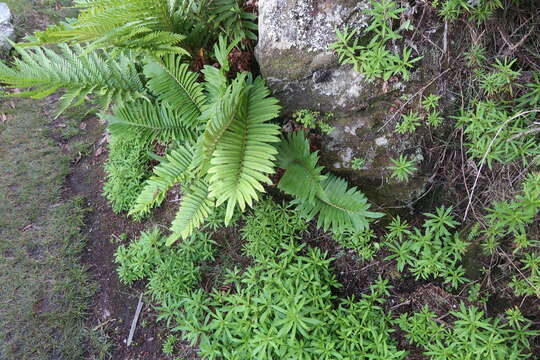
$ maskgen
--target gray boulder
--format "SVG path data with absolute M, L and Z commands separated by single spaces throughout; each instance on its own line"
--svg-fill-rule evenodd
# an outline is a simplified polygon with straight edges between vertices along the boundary
M 349 65 L 340 65 L 336 54 L 328 48 L 336 40 L 335 30 L 347 27 L 361 30 L 367 27 L 369 19 L 364 10 L 368 8 L 369 0 L 267 0 L 259 2 L 259 42 L 255 50 L 261 72 L 275 96 L 279 98 L 284 108 L 283 115 L 287 116 L 296 110 L 304 108 L 322 112 L 332 112 L 334 116 L 330 123 L 336 129 L 322 141 L 321 161 L 331 171 L 346 178 L 362 188 L 373 200 L 381 204 L 394 204 L 411 200 L 422 192 L 426 183 L 425 177 L 420 174 L 407 183 L 400 183 L 391 178 L 389 168 L 391 158 L 397 158 L 401 154 L 407 154 L 421 160 L 422 156 L 418 142 L 409 136 L 398 135 L 394 130 L 396 120 L 387 123 L 388 119 L 398 107 L 395 102 L 403 95 L 414 93 L 412 85 L 393 80 L 386 83 L 374 81 L 369 82 Z M 418 85 L 422 79 L 433 75 L 428 66 L 423 66 L 414 74 L 412 83 Z M 354 158 L 363 158 L 364 166 L 360 169 L 353 169 L 351 163 Z M 430 56 L 425 52 L 424 63 Z
M 14 28 L 11 22 L 12 16 L 11 12 L 8 6 L 4 3 L 0 3 L 0 56 L 4 57 L 8 54 L 11 49 L 11 44 L 6 40 L 8 39 L 14 41 L 15 39 L 15 33 Z

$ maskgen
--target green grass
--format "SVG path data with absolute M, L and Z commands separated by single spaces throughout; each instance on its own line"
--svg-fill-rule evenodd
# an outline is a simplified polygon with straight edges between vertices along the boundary
M 64 200 L 61 195 L 63 182 L 69 171 L 70 160 L 51 139 L 46 117 L 38 112 L 41 106 L 33 101 L 21 101 L 16 103 L 15 110 L 1 105 L 0 110 L 8 115 L 8 121 L 0 125 L 0 284 L 0 359 L 83 359 L 97 344 L 96 335 L 86 329 L 84 323 L 89 301 L 96 289 L 80 262 L 79 256 L 85 245 L 85 239 L 81 232 L 85 210 L 83 200 L 79 198 Z

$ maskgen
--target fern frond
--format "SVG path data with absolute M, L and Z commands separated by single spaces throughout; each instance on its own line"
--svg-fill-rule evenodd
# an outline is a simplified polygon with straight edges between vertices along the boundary
M 326 231 L 330 229 L 335 233 L 347 230 L 362 231 L 368 228 L 370 219 L 379 218 L 384 214 L 368 211 L 370 206 L 364 194 L 356 189 L 356 187 L 348 188 L 348 183 L 344 180 L 332 175 L 329 175 L 322 183 L 323 192 L 317 195 L 314 202 L 307 202 L 299 198 L 292 202 L 297 205 L 297 209 L 309 220 L 313 219 L 318 214 L 317 226 L 322 228 Z
M 206 123 L 205 130 L 203 134 L 201 143 L 202 149 L 203 160 L 206 164 L 211 158 L 222 138 L 235 119 L 240 100 L 245 96 L 246 89 L 245 80 L 246 76 L 242 73 L 224 90 L 216 88 L 210 90 L 215 92 L 215 103 L 209 102 L 208 106 L 204 107 L 204 111 L 200 119 Z M 218 93 L 222 91 L 222 95 Z
M 130 211 L 129 215 L 141 217 L 140 216 L 148 214 L 152 208 L 161 204 L 170 188 L 181 182 L 185 181 L 191 176 L 187 172 L 192 162 L 193 154 L 193 148 L 185 146 L 171 151 L 153 170 L 154 175 L 149 178 L 146 182 L 143 190 L 135 201 L 135 204 Z
M 171 55 L 162 59 L 162 61 L 153 61 L 146 65 L 144 69 L 145 75 L 150 79 L 147 84 L 148 88 L 161 100 L 166 103 L 173 109 L 178 109 L 182 111 L 185 124 L 192 127 L 197 126 L 202 107 L 205 103 L 205 98 L 201 84 L 197 82 L 198 78 L 197 74 L 190 71 L 188 65 L 181 62 L 181 58 L 177 56 Z
M 266 123 L 279 115 L 280 108 L 277 99 L 269 97 L 270 92 L 260 79 L 246 87 L 246 91 L 241 93 L 233 120 L 221 138 L 212 157 L 208 171 L 210 178 L 210 196 L 216 198 L 218 206 L 227 201 L 227 208 L 225 220 L 226 225 L 232 217 L 237 204 L 243 212 L 246 206 L 252 206 L 253 201 L 258 199 L 257 192 L 265 192 L 262 183 L 272 183 L 267 175 L 273 172 L 276 149 L 271 143 L 279 142 L 278 135 L 280 131 L 277 125 Z
M 190 53 L 178 45 L 185 39 L 185 36 L 166 31 L 156 31 L 141 25 L 137 21 L 120 27 L 112 30 L 100 38 L 93 42 L 87 47 L 87 51 L 104 48 L 111 48 L 111 56 L 116 56 L 126 51 L 130 51 L 158 58 L 168 55 L 174 54 L 190 56 Z
M 171 245 L 181 237 L 185 239 L 191 235 L 193 231 L 202 225 L 207 217 L 212 213 L 214 206 L 214 202 L 209 195 L 208 186 L 204 180 L 197 180 L 189 187 L 185 195 L 183 196 L 181 204 L 175 219 L 171 226 L 172 233 L 166 241 L 167 245 Z
M 60 54 L 45 48 L 35 48 L 25 49 L 17 47 L 20 57 L 15 59 L 11 68 L 0 62 L 0 81 L 10 88 L 33 88 L 22 92 L 9 94 L 6 96 L 41 98 L 45 97 L 62 88 L 66 91 L 62 99 L 61 112 L 71 104 L 84 102 L 91 94 L 95 97 L 99 105 L 103 108 L 108 108 L 112 102 L 120 103 L 146 97 L 146 91 L 131 58 L 124 55 L 116 59 L 109 59 L 104 52 L 100 51 L 84 54 L 82 46 L 76 45 L 71 48 L 64 44 L 60 44 Z
M 318 165 L 319 158 L 317 152 L 310 153 L 310 145 L 302 130 L 291 134 L 281 142 L 279 146 L 278 165 L 281 168 L 286 170 L 278 184 L 278 188 L 287 193 L 309 202 L 313 201 L 317 193 L 321 193 L 322 189 L 321 183 L 327 177 L 321 174 L 325 167 Z
M 68 24 L 64 23 L 63 26 L 50 28 L 44 32 L 36 34 L 37 38 L 44 43 L 74 42 L 78 43 L 95 41 L 100 39 L 114 30 L 129 24 L 135 23 L 148 28 L 154 31 L 165 31 L 174 32 L 174 27 L 172 21 L 173 14 L 171 11 L 168 0 L 93 0 L 89 1 L 76 1 L 74 6 L 81 9 L 80 13 L 76 20 Z
M 125 104 L 118 106 L 114 109 L 114 115 L 103 114 L 100 116 L 108 121 L 110 132 L 116 136 L 130 136 L 135 135 L 140 136 L 150 141 L 157 140 L 161 142 L 168 142 L 174 140 L 179 140 L 185 142 L 193 142 L 197 137 L 197 129 L 193 125 L 188 123 L 189 119 L 186 119 L 184 113 L 178 109 L 173 110 L 167 105 L 160 103 L 154 103 L 147 101 L 139 101 Z

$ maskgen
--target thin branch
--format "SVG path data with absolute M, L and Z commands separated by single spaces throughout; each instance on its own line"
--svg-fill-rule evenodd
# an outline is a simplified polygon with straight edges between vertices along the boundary
M 522 112 L 515 115 L 506 120 L 500 127 L 495 135 L 489 144 L 487 149 L 481 161 L 479 169 L 475 178 L 475 180 L 469 196 L 468 205 L 467 205 L 463 219 L 464 222 L 466 218 L 472 202 L 475 190 L 482 170 L 488 155 L 495 141 L 506 126 L 509 122 L 517 118 L 525 115 L 531 113 L 536 113 L 540 112 L 540 109 L 534 109 L 528 111 Z
M 395 112 L 377 131 L 378 132 L 379 132 L 399 114 L 401 114 L 401 113 L 406 106 L 417 96 L 422 93 L 432 84 L 441 77 L 451 70 L 451 68 L 448 68 L 430 81 L 430 82 L 420 89 L 414 94 Z

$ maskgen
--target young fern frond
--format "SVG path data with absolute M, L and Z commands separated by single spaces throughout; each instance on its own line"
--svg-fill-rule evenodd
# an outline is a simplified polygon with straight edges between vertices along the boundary
M 265 192 L 262 183 L 272 183 L 267 175 L 273 172 L 276 149 L 271 143 L 278 142 L 279 126 L 266 123 L 278 116 L 280 108 L 276 99 L 268 97 L 269 92 L 262 81 L 256 81 L 252 84 L 247 86 L 245 92 L 240 92 L 237 110 L 230 125 L 224 133 L 219 142 L 213 155 L 208 173 L 210 174 L 210 196 L 217 198 L 217 206 L 227 201 L 227 208 L 225 220 L 226 225 L 232 217 L 237 204 L 242 211 L 248 206 L 252 206 L 254 200 L 258 199 L 257 192 Z
M 190 176 L 187 172 L 192 163 L 193 153 L 193 147 L 184 146 L 171 151 L 153 170 L 154 175 L 147 180 L 143 189 L 129 213 L 129 215 L 136 216 L 146 215 L 152 208 L 161 204 L 171 187 L 178 183 L 186 181 Z
M 150 141 L 157 140 L 164 143 L 174 140 L 179 140 L 185 142 L 193 142 L 197 137 L 197 129 L 193 127 L 193 124 L 187 123 L 189 119 L 185 119 L 185 113 L 178 109 L 173 110 L 168 106 L 162 103 L 154 103 L 147 101 L 138 101 L 124 104 L 115 108 L 114 115 L 103 114 L 102 117 L 108 121 L 109 127 L 109 131 L 116 136 L 131 136 L 135 135 L 140 136 Z
M 314 202 L 307 202 L 300 198 L 294 200 L 293 203 L 297 205 L 297 208 L 309 221 L 318 215 L 317 226 L 324 229 L 326 231 L 331 229 L 335 233 L 340 233 L 347 230 L 352 230 L 360 232 L 368 228 L 370 219 L 382 217 L 384 214 L 368 211 L 370 206 L 364 194 L 356 189 L 356 187 L 348 188 L 348 182 L 333 175 L 329 175 L 322 183 L 323 192 L 318 194 Z
M 317 152 L 310 153 L 310 146 L 308 140 L 300 130 L 291 134 L 281 142 L 279 146 L 278 165 L 281 168 L 286 170 L 278 184 L 279 189 L 294 196 L 302 199 L 305 201 L 312 202 L 317 194 L 322 192 L 321 182 L 327 177 L 322 174 L 324 167 L 318 165 L 319 158 Z
M 202 107 L 205 103 L 205 98 L 202 85 L 196 81 L 199 79 L 197 74 L 190 71 L 188 64 L 183 64 L 178 56 L 171 55 L 164 58 L 160 61 L 153 61 L 146 65 L 144 69 L 144 73 L 149 79 L 147 86 L 152 92 L 156 96 L 172 108 L 181 110 L 183 114 L 183 122 L 190 127 L 194 127 L 198 125 Z
M 71 48 L 64 44 L 60 44 L 60 54 L 45 48 L 34 48 L 28 49 L 16 48 L 21 57 L 15 59 L 12 68 L 0 62 L 0 81 L 10 88 L 27 88 L 32 87 L 32 89 L 16 93 L 7 94 L 7 96 L 22 97 L 43 98 L 63 88 L 66 92 L 61 99 L 59 113 L 63 112 L 70 105 L 83 103 L 91 94 L 102 109 L 107 109 L 113 101 L 118 104 L 146 97 L 146 91 L 131 58 L 124 55 L 115 59 L 108 58 L 104 52 L 99 51 L 83 54 L 83 48 L 77 44 Z
M 172 234 L 167 238 L 166 245 L 171 245 L 181 237 L 185 239 L 191 235 L 193 231 L 202 225 L 207 217 L 212 213 L 214 206 L 214 202 L 210 197 L 208 187 L 208 185 L 205 180 L 198 179 L 186 189 L 189 189 L 184 195 L 175 219 L 172 223 L 171 228 Z

